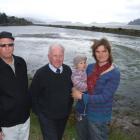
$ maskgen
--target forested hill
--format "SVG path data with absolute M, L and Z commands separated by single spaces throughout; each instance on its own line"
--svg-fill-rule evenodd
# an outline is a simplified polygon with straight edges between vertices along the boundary
M 128 25 L 140 25 L 140 17 L 139 19 L 135 19 L 135 20 L 129 22 Z
M 14 16 L 8 16 L 4 13 L 0 13 L 0 25 L 3 26 L 1 25 L 5 26 L 9 26 L 16 25 L 16 26 L 21 25 L 32 25 L 33 23 L 23 18 L 18 18 Z

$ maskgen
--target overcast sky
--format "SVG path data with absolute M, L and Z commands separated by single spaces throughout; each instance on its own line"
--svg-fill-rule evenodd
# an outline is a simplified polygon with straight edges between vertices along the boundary
M 8 15 L 10 16 L 27 17 L 31 17 L 44 20 L 51 19 L 61 20 L 65 21 L 78 22 L 89 23 L 96 22 L 100 23 L 111 22 L 128 22 L 135 19 L 140 18 L 140 0 L 0 0 L 0 12 L 4 12 Z

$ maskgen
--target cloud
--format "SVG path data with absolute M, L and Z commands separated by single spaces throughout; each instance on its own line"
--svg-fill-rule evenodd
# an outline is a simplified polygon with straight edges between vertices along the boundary
M 82 22 L 86 23 L 95 22 L 109 22 L 114 21 L 123 22 L 127 22 L 130 20 L 130 16 L 132 18 L 138 18 L 140 14 L 140 1 L 138 0 L 103 0 L 53 0 L 5 0 L 1 0 L 1 2 L 0 6 L 1 12 L 5 12 L 9 15 L 26 17 L 29 16 L 36 18 L 45 20 L 49 18 L 54 19 L 60 20 L 64 20 L 76 22 Z

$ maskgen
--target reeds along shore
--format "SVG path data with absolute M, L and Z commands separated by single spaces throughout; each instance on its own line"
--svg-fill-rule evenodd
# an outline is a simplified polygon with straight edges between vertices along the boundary
M 109 28 L 103 27 L 89 26 L 91 27 L 85 26 L 78 26 L 64 25 L 59 25 L 45 24 L 35 24 L 33 25 L 40 26 L 47 26 L 52 27 L 67 28 L 71 29 L 86 30 L 91 31 L 102 32 L 111 33 L 123 35 L 127 35 L 140 37 L 140 30 L 131 29 L 117 28 Z

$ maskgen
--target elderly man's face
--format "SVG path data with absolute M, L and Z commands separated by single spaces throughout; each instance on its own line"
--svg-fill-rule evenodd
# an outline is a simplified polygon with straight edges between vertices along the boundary
M 52 48 L 53 49 L 49 52 L 48 57 L 50 62 L 55 68 L 59 68 L 63 63 L 64 57 L 64 50 L 60 47 L 59 46 Z

